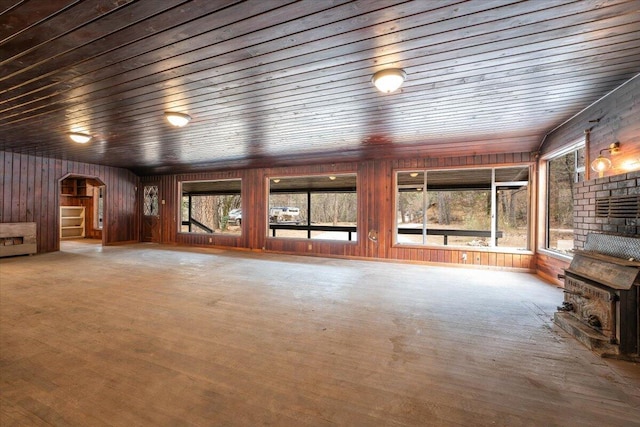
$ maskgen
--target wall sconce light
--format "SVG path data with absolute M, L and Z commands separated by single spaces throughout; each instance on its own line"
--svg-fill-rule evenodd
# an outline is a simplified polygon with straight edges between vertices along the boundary
M 612 168 L 612 163 L 610 159 L 606 158 L 601 154 L 606 151 L 613 155 L 619 152 L 620 142 L 614 142 L 607 148 L 600 150 L 599 156 L 591 163 L 591 169 L 599 173 L 599 178 L 603 177 L 604 173 Z
M 84 144 L 90 141 L 92 137 L 91 135 L 83 133 L 77 132 L 70 132 L 68 135 L 74 142 Z
M 176 112 L 164 112 L 165 116 L 170 124 L 176 127 L 183 127 L 187 125 L 191 121 L 191 117 L 188 114 Z
M 387 70 L 382 70 L 375 73 L 372 78 L 372 82 L 381 92 L 385 93 L 389 93 L 393 92 L 399 88 L 402 84 L 406 78 L 406 74 L 403 70 L 399 69 L 385 69 Z

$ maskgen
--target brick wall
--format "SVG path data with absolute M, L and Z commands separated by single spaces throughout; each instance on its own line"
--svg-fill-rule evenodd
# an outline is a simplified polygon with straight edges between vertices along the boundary
M 580 183 L 575 187 L 576 193 L 574 199 L 574 231 L 575 235 L 574 242 L 575 248 L 583 249 L 587 234 L 592 232 L 601 233 L 610 233 L 628 235 L 640 235 L 640 218 L 602 218 L 596 217 L 596 199 L 613 196 L 640 195 L 640 171 L 635 171 L 591 180 Z

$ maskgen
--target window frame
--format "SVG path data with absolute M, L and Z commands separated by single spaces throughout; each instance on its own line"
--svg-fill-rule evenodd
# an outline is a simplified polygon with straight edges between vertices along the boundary
M 318 241 L 333 242 L 347 244 L 357 244 L 360 237 L 359 235 L 360 217 L 358 186 L 359 177 L 357 172 L 352 171 L 335 172 L 317 173 L 293 175 L 280 175 L 266 176 L 266 205 L 265 209 L 266 215 L 266 239 L 279 239 L 291 241 L 295 240 L 304 241 Z M 306 224 L 298 225 L 296 229 L 307 231 L 307 237 L 302 237 L 294 236 L 292 237 L 273 235 L 276 230 L 272 230 L 270 218 L 272 187 L 272 183 L 277 183 L 286 180 L 298 178 L 326 178 L 331 180 L 331 176 L 337 177 L 344 176 L 351 176 L 355 178 L 355 191 L 334 191 L 338 193 L 352 194 L 356 197 L 355 204 L 355 231 L 343 230 L 330 231 L 337 233 L 347 233 L 348 240 L 328 238 L 320 238 L 314 237 L 311 233 L 324 230 L 314 230 L 314 228 L 322 228 L 325 226 L 313 226 L 311 222 L 312 210 L 312 194 L 331 194 L 331 191 L 319 191 L 311 189 L 307 189 L 303 191 L 281 191 L 281 194 L 305 194 L 307 197 L 307 213 Z
M 188 183 L 226 182 L 236 181 L 240 183 L 240 192 L 232 196 L 239 195 L 240 205 L 239 209 L 243 209 L 242 204 L 243 181 L 241 177 L 236 178 L 208 179 L 186 179 L 178 180 L 178 201 L 176 209 L 177 209 L 177 233 L 184 235 L 213 236 L 225 236 L 238 237 L 242 236 L 244 227 L 244 221 L 241 221 L 239 228 L 239 232 L 218 231 L 214 231 L 210 233 L 206 232 L 202 233 L 191 231 L 182 231 L 183 221 L 182 215 L 183 191 L 183 184 Z M 219 196 L 230 195 L 232 194 L 210 194 L 210 196 Z
M 534 254 L 534 226 L 535 222 L 534 211 L 534 194 L 533 190 L 534 182 L 535 162 L 521 162 L 521 163 L 490 165 L 478 165 L 441 168 L 430 168 L 398 169 L 394 170 L 394 188 L 393 241 L 392 246 L 401 248 L 414 247 L 426 249 L 461 250 L 471 250 L 507 253 Z M 423 243 L 404 243 L 398 241 L 399 198 L 398 183 L 398 174 L 415 172 L 423 174 L 423 212 L 425 212 L 428 203 L 427 196 L 428 172 L 437 172 L 472 170 L 491 170 L 491 188 L 486 190 L 491 192 L 491 202 L 489 219 L 491 224 L 490 246 L 473 246 L 450 244 L 433 244 L 426 241 L 428 222 L 425 214 L 423 218 Z M 527 209 L 527 239 L 526 248 L 495 246 L 496 234 L 498 227 L 496 223 L 497 205 L 497 187 L 506 186 L 510 187 L 521 186 L 526 184 L 528 204 Z M 497 169 L 529 168 L 529 181 L 505 182 L 496 182 L 495 178 Z
M 93 219 L 93 228 L 96 230 L 103 230 L 104 226 L 105 188 L 107 187 L 104 185 L 93 187 Z M 100 215 L 100 210 L 102 207 L 102 215 Z
M 573 260 L 573 254 L 562 252 L 549 248 L 549 172 L 550 174 L 549 162 L 572 152 L 577 153 L 582 147 L 585 151 L 585 165 L 578 167 L 576 162 L 575 176 L 578 177 L 581 172 L 583 175 L 583 180 L 588 180 L 587 153 L 588 148 L 585 137 L 581 137 L 571 143 L 549 152 L 541 156 L 539 162 L 538 181 L 539 187 L 538 191 L 537 240 L 537 251 L 553 257 L 567 261 Z

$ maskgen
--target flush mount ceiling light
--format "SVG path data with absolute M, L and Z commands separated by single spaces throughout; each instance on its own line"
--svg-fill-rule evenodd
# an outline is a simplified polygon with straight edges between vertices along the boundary
M 386 69 L 375 73 L 372 78 L 372 82 L 381 92 L 385 93 L 389 93 L 393 92 L 399 88 L 402 84 L 406 78 L 406 74 L 403 70 L 399 69 Z
M 410 176 L 414 178 L 418 176 L 418 173 L 417 172 L 413 172 L 409 174 L 411 175 Z
M 170 124 L 176 127 L 184 127 L 190 122 L 191 118 L 188 114 L 176 112 L 165 112 L 165 116 Z
M 608 151 L 613 155 L 619 152 L 620 142 L 614 142 L 607 148 L 600 150 L 599 156 L 591 163 L 591 167 L 594 171 L 599 173 L 599 177 L 603 177 L 604 172 L 608 171 L 612 167 L 612 163 L 610 159 L 606 158 L 602 155 L 603 152 Z
M 330 176 L 329 177 L 330 180 L 335 180 L 336 178 L 336 176 L 332 176 L 334 175 Z
M 91 135 L 83 133 L 77 132 L 70 132 L 68 135 L 74 142 L 84 144 L 90 141 L 92 137 Z
M 274 179 L 273 180 L 274 183 L 279 183 L 280 181 L 280 179 L 278 178 Z

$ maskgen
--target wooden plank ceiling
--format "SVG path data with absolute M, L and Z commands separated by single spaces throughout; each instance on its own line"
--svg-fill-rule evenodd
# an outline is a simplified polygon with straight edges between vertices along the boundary
M 337 192 L 350 191 L 355 192 L 357 179 L 356 174 L 337 174 L 333 175 L 323 175 L 301 176 L 281 178 L 271 178 L 269 182 L 269 191 L 272 193 L 319 192 Z M 231 179 L 229 180 L 215 180 L 181 181 L 181 190 L 183 194 L 211 194 L 215 195 L 226 194 L 239 194 L 241 191 L 241 179 Z
M 458 1 L 238 0 L 165 0 L 161 1 L 97 0 L 3 0 L 0 4 L 0 149 L 128 168 L 139 174 L 147 174 L 411 155 L 429 156 L 537 151 L 545 134 L 640 71 L 640 0 L 555 0 L 533 1 L 485 0 Z M 408 78 L 400 91 L 390 94 L 377 93 L 370 80 L 374 72 L 391 67 L 405 69 Z M 194 118 L 186 128 L 173 128 L 164 121 L 163 111 L 186 112 Z M 71 142 L 66 134 L 74 129 L 89 132 L 94 138 L 86 146 Z

